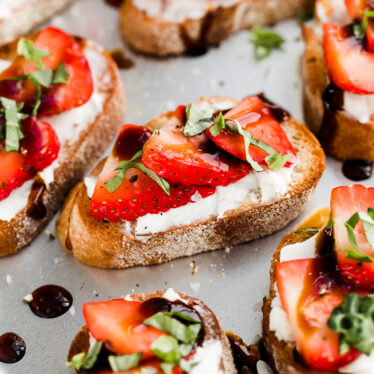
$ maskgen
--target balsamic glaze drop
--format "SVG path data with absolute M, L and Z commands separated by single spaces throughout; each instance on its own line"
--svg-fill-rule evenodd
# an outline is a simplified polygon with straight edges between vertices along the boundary
M 39 220 L 45 218 L 47 211 L 45 206 L 43 202 L 43 196 L 45 189 L 46 191 L 46 186 L 44 182 L 41 178 L 36 177 L 34 182 L 29 196 L 28 207 L 26 212 L 29 217 Z
M 135 67 L 135 65 L 134 61 L 127 57 L 125 55 L 120 49 L 115 49 L 110 51 L 110 54 L 113 59 L 116 63 L 119 69 L 129 69 Z
M 19 361 L 24 357 L 26 350 L 26 345 L 24 341 L 21 337 L 14 333 L 9 332 L 0 336 L 0 362 L 10 364 L 15 363 Z
M 60 316 L 67 312 L 71 307 L 73 302 L 73 298 L 71 294 L 65 289 L 59 286 L 55 285 L 45 285 L 35 290 L 32 294 L 33 300 L 29 304 L 30 308 L 34 314 L 42 318 L 55 318 Z
M 104 0 L 106 3 L 115 7 L 120 7 L 124 1 L 125 0 Z
M 342 170 L 344 175 L 349 179 L 355 181 L 360 181 L 368 179 L 371 178 L 373 165 L 371 161 L 359 159 L 353 159 L 351 160 L 346 160 L 343 164 Z

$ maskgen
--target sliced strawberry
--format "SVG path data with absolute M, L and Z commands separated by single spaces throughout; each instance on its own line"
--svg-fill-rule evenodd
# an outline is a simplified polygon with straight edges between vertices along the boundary
M 339 355 L 339 335 L 327 327 L 327 322 L 333 309 L 341 304 L 348 292 L 347 288 L 339 284 L 340 283 L 325 272 L 321 257 L 310 259 L 296 260 L 279 263 L 277 267 L 277 285 L 283 307 L 287 314 L 297 349 L 303 360 L 311 369 L 325 371 L 334 372 L 356 359 L 361 354 L 352 348 L 344 355 Z
M 366 48 L 370 53 L 374 53 L 374 26 L 373 22 L 369 22 L 368 26 L 366 30 Z
M 374 93 L 374 54 L 367 51 L 363 47 L 349 31 L 344 27 L 332 24 L 323 24 L 324 33 L 323 44 L 324 48 L 325 60 L 329 76 L 335 85 L 344 91 L 348 91 L 359 94 L 369 94 Z
M 289 166 L 295 162 L 296 158 L 296 154 L 283 129 L 273 115 L 270 108 L 257 96 L 250 96 L 244 100 L 224 115 L 224 118 L 228 118 L 237 120 L 245 131 L 249 132 L 254 138 L 261 140 L 272 147 L 279 153 L 284 155 L 289 154 L 293 155 L 284 166 Z M 217 136 L 213 137 L 208 129 L 206 133 L 218 146 L 239 159 L 246 161 L 245 147 L 243 137 L 226 129 L 222 130 Z M 263 165 L 266 165 L 265 158 L 267 156 L 266 152 L 255 146 L 251 145 L 248 149 L 253 160 Z
M 5 199 L 16 188 L 20 186 L 26 181 L 33 177 L 39 171 L 41 171 L 48 166 L 57 158 L 60 146 L 56 133 L 48 123 L 39 121 L 34 117 L 30 117 L 22 122 L 22 127 L 25 137 L 20 142 L 20 152 L 7 152 L 5 149 L 4 140 L 0 141 L 0 200 Z
M 354 20 L 361 20 L 367 7 L 367 0 L 344 0 L 347 11 L 350 17 Z
M 136 169 L 129 169 L 123 182 L 117 190 L 110 194 L 104 183 L 110 181 L 119 172 L 114 170 L 121 161 L 131 159 L 137 151 L 141 150 L 144 144 L 150 135 L 150 131 L 141 126 L 131 125 L 124 125 L 117 139 L 115 148 L 107 160 L 96 185 L 94 193 L 91 200 L 91 206 L 90 210 L 93 217 L 100 219 L 108 219 L 115 222 L 122 218 L 130 221 L 135 220 L 139 217 L 149 213 L 154 213 L 164 212 L 172 208 L 184 205 L 192 201 L 192 197 L 197 194 L 206 197 L 214 193 L 215 189 L 212 187 L 200 186 L 186 186 L 179 184 L 172 184 L 169 197 L 155 181 L 142 172 Z
M 145 165 L 160 176 L 171 182 L 182 183 L 186 185 L 208 185 L 215 186 L 226 185 L 240 179 L 246 175 L 250 169 L 249 165 L 238 160 L 216 147 L 214 143 L 210 141 L 204 133 L 191 137 L 184 136 L 183 132 L 185 121 L 185 106 L 180 106 L 175 112 L 173 117 L 150 139 L 145 148 L 142 160 Z
M 137 301 L 129 301 L 122 299 L 109 300 L 111 301 L 87 303 L 83 305 L 83 314 L 88 328 L 93 337 L 97 340 L 104 341 L 110 349 L 119 355 L 138 353 L 143 353 L 142 360 L 146 360 L 155 356 L 151 349 L 152 343 L 165 333 L 155 328 L 143 324 L 142 322 L 151 315 L 145 312 L 141 302 Z
M 81 105 L 88 101 L 92 94 L 93 90 L 93 83 L 90 68 L 80 44 L 73 39 L 70 35 L 56 28 L 48 27 L 38 33 L 34 41 L 35 47 L 46 49 L 51 55 L 41 59 L 46 69 L 51 69 L 55 71 L 63 61 L 69 74 L 69 78 L 66 84 L 55 84 L 49 89 L 43 88 L 42 102 L 38 113 L 42 115 L 50 115 L 64 110 L 68 110 Z M 20 102 L 24 102 L 27 109 L 31 108 L 34 103 L 36 92 L 35 86 L 28 80 L 16 81 L 11 79 L 36 71 L 37 67 L 33 61 L 27 61 L 23 56 L 19 56 L 13 61 L 12 65 L 0 74 L 0 96 L 6 97 Z
M 361 262 L 347 257 L 344 250 L 352 250 L 354 249 L 350 243 L 345 225 L 346 221 L 354 214 L 358 212 L 367 212 L 368 208 L 374 207 L 374 188 L 360 185 L 340 187 L 333 189 L 331 196 L 331 209 L 334 220 L 334 229 L 335 250 L 337 254 L 338 265 L 342 275 L 346 282 L 372 291 L 374 287 L 374 262 Z M 370 247 L 364 232 L 360 221 L 355 228 L 354 232 L 358 247 L 374 261 L 374 255 Z

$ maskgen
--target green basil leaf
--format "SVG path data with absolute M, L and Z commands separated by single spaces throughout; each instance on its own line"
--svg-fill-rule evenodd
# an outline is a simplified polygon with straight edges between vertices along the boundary
M 117 372 L 129 370 L 135 368 L 139 365 L 140 360 L 142 356 L 142 353 L 134 353 L 136 354 L 131 354 L 119 356 L 110 355 L 108 358 L 109 363 L 111 368 L 114 372 Z
M 370 10 L 365 12 L 362 21 L 362 27 L 365 33 L 369 25 L 369 18 L 374 18 L 374 11 L 372 10 Z
M 216 120 L 216 123 L 211 127 L 209 131 L 212 136 L 215 137 L 221 132 L 221 130 L 225 128 L 225 120 L 223 116 L 222 112 L 220 112 Z
M 56 71 L 53 78 L 52 84 L 66 84 L 69 78 L 69 74 L 64 63 L 62 62 L 61 62 Z
M 167 374 L 173 374 L 173 369 L 175 365 L 172 363 L 161 363 L 160 366 L 164 373 Z
M 25 118 L 24 114 L 20 113 L 22 106 L 17 105 L 16 101 L 7 98 L 1 97 L 0 99 L 5 115 L 5 148 L 7 152 L 17 152 L 19 149 L 19 141 L 24 138 L 21 126 L 21 120 Z
M 374 295 L 370 294 L 366 296 L 361 296 L 356 293 L 348 293 L 345 297 L 343 302 L 338 307 L 334 308 L 327 322 L 328 327 L 335 332 L 339 333 L 340 351 L 341 354 L 346 353 L 349 349 L 354 348 L 364 354 L 370 355 L 374 347 L 374 321 L 373 317 L 374 311 Z
M 284 43 L 284 39 L 278 34 L 268 29 L 259 27 L 253 27 L 251 35 L 251 41 L 255 47 L 256 59 L 261 60 L 268 56 L 273 49 L 278 48 Z
M 172 317 L 176 317 L 179 319 L 184 321 L 185 322 L 194 324 L 198 323 L 199 325 L 199 321 L 198 321 L 187 315 L 181 312 L 177 311 L 170 311 L 172 312 L 168 312 L 167 314 Z
M 276 153 L 269 154 L 265 159 L 265 161 L 270 169 L 274 170 L 278 170 L 282 168 L 286 162 L 290 159 L 291 155 L 292 154 L 288 154 L 284 155 L 274 152 Z
M 182 359 L 179 364 L 184 373 L 190 373 L 194 367 L 198 365 L 200 363 L 198 362 L 193 362 Z
M 327 228 L 328 230 L 332 228 L 334 224 L 334 217 L 330 217 L 330 218 L 326 226 L 326 230 Z
M 201 109 L 196 107 L 191 104 L 186 106 L 186 116 L 187 120 L 183 132 L 186 137 L 191 137 L 200 134 L 210 127 L 214 123 L 213 116 L 213 111 L 209 109 Z
M 68 362 L 66 362 L 66 366 L 70 366 L 73 367 L 78 370 L 82 368 L 88 370 L 92 368 L 97 360 L 97 358 L 101 350 L 103 343 L 104 342 L 100 341 L 95 343 L 93 347 L 91 348 L 87 354 L 83 352 L 73 356 L 72 360 Z
M 178 341 L 171 336 L 161 335 L 157 340 L 152 343 L 151 348 L 155 355 L 160 358 L 164 361 L 168 363 L 175 363 L 179 361 L 180 357 L 178 347 Z
M 148 367 L 143 367 L 142 369 L 141 367 L 140 374 L 157 374 L 157 369 L 150 367 L 146 368 Z
M 370 213 L 362 212 L 358 212 L 353 215 L 350 218 L 345 224 L 349 241 L 352 246 L 355 250 L 345 249 L 344 251 L 347 257 L 355 259 L 359 261 L 368 262 L 373 262 L 374 258 L 368 255 L 360 249 L 357 243 L 355 236 L 354 229 L 357 224 L 361 220 L 365 235 L 367 239 L 372 252 L 374 252 L 374 220 L 371 216 L 371 211 Z
M 41 70 L 30 73 L 28 76 L 32 83 L 35 85 L 39 84 L 40 86 L 48 88 L 51 86 L 53 77 L 53 72 L 50 68 L 46 70 Z
M 102 348 L 103 342 L 101 341 L 97 342 L 96 342 L 87 354 L 83 363 L 82 368 L 86 369 L 90 369 L 93 367 L 97 360 L 99 354 Z
M 116 176 L 115 176 L 110 180 L 104 183 L 104 184 L 109 192 L 110 193 L 112 193 L 116 191 L 121 185 L 125 179 L 128 168 L 125 168 L 124 166 L 124 168 L 120 170 Z
M 66 362 L 65 365 L 69 367 L 73 367 L 78 370 L 82 367 L 86 355 L 83 351 L 82 353 L 77 354 L 72 357 L 71 361 Z
M 231 125 L 227 125 L 227 128 L 232 131 L 242 136 L 244 141 L 244 145 L 247 163 L 248 162 L 256 172 L 260 172 L 264 170 L 259 164 L 259 163 L 253 160 L 250 154 L 249 149 L 249 148 L 252 143 L 254 139 L 250 133 L 242 129 L 242 128 L 239 122 L 235 120 L 231 119 L 226 119 L 226 122 L 231 121 L 235 123 L 235 126 Z
M 49 56 L 50 56 L 50 52 L 48 50 L 41 48 L 36 48 L 33 42 L 30 40 L 23 38 L 21 38 L 18 43 L 17 47 L 17 51 L 18 55 L 22 55 L 23 56 L 29 61 L 33 61 L 36 65 L 36 66 L 39 70 L 43 70 L 44 66 L 42 62 L 42 58 Z
M 160 312 L 142 321 L 145 325 L 154 327 L 163 331 L 171 335 L 175 338 L 184 343 L 188 344 L 194 342 L 198 336 L 198 332 L 196 327 L 190 328 L 196 325 L 187 326 L 181 322 L 177 319 L 173 318 L 166 313 Z
M 185 357 L 186 356 L 191 352 L 193 348 L 193 344 L 187 344 L 181 343 L 183 344 L 179 344 L 179 352 L 181 357 Z
M 320 231 L 320 228 L 316 228 L 312 227 L 313 228 L 302 229 L 304 230 L 299 230 L 295 232 L 296 234 L 305 233 L 312 233 L 312 232 L 316 233 Z

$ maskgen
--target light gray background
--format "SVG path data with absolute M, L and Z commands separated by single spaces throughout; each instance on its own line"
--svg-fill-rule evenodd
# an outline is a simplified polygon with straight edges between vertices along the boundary
M 100 270 L 82 265 L 64 251 L 57 240 L 51 242 L 46 234 L 42 234 L 27 248 L 16 255 L 0 259 L 0 334 L 9 331 L 14 331 L 25 339 L 27 346 L 26 354 L 23 360 L 13 365 L 0 364 L 0 374 L 51 373 L 72 373 L 64 364 L 70 343 L 83 322 L 81 307 L 83 302 L 112 298 L 134 292 L 149 292 L 170 287 L 200 298 L 215 311 L 224 328 L 241 335 L 247 342 L 251 342 L 260 331 L 262 299 L 268 289 L 268 271 L 272 252 L 284 234 L 290 231 L 296 223 L 291 223 L 286 229 L 264 239 L 238 246 L 230 250 L 221 250 L 175 261 L 162 265 L 129 269 L 120 271 Z M 303 48 L 297 21 L 287 21 L 274 27 L 287 41 L 281 51 L 276 51 L 266 60 L 258 63 L 254 58 L 249 31 L 239 33 L 201 57 L 180 57 L 163 60 L 136 56 L 125 47 L 126 53 L 135 59 L 136 69 L 120 71 L 127 95 L 128 113 L 125 122 L 143 124 L 165 110 L 174 109 L 177 105 L 196 101 L 200 96 L 222 95 L 240 98 L 263 90 L 267 96 L 287 109 L 298 119 L 302 120 L 299 61 Z M 63 13 L 53 19 L 52 24 L 84 37 L 93 39 L 109 49 L 123 45 L 118 28 L 118 10 L 104 4 L 103 0 L 81 0 Z M 60 318 L 49 320 L 36 317 L 22 301 L 23 296 L 40 286 L 51 283 L 66 287 L 74 297 L 73 308 Z M 305 213 L 297 221 L 301 220 L 319 206 L 329 204 L 330 191 L 333 187 L 352 183 L 341 174 L 341 163 L 328 159 L 327 169 Z M 197 270 L 195 275 L 191 275 L 190 262 L 196 260 Z M 55 219 L 48 227 L 48 232 L 55 233 Z M 365 184 L 373 184 L 371 179 Z

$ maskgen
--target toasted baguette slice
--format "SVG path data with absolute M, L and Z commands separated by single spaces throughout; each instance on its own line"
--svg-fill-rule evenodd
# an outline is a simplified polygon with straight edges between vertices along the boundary
M 175 301 L 174 297 L 178 296 L 181 301 L 189 307 L 197 311 L 202 321 L 205 336 L 202 344 L 210 340 L 221 341 L 222 352 L 220 365 L 223 373 L 226 374 L 237 374 L 237 371 L 235 367 L 229 342 L 216 316 L 201 300 L 179 293 L 175 295 L 173 290 L 173 300 L 169 301 Z M 83 352 L 87 353 L 90 347 L 90 335 L 87 327 L 84 325 L 75 337 L 71 345 L 68 355 L 68 361 L 70 361 L 74 355 Z M 144 301 L 155 298 L 164 298 L 168 299 L 167 294 L 170 290 L 165 292 L 160 291 L 150 294 L 135 294 L 130 296 L 131 300 L 140 301 Z
M 66 195 L 70 190 L 85 174 L 110 143 L 117 131 L 124 118 L 125 106 L 125 97 L 117 66 L 108 54 L 92 41 L 82 41 L 84 50 L 89 62 L 94 80 L 95 91 L 90 101 L 81 107 L 44 119 L 53 125 L 57 119 L 58 129 L 54 127 L 61 142 L 61 147 L 58 158 L 53 164 L 35 177 L 44 179 L 46 188 L 42 196 L 42 201 L 46 209 L 46 216 L 41 219 L 35 219 L 27 216 L 27 209 L 31 202 L 26 201 L 32 186 L 27 182 L 16 190 L 6 199 L 0 202 L 0 211 L 6 211 L 8 207 L 12 205 L 16 194 L 23 190 L 22 194 L 26 196 L 25 206 L 12 219 L 0 220 L 0 256 L 11 254 L 31 242 L 50 220 L 62 204 Z M 3 47 L 0 51 L 0 60 L 13 57 L 16 42 Z M 100 93 L 104 98 L 102 106 L 95 101 L 95 93 Z M 90 113 L 86 123 L 83 123 L 83 110 Z M 92 116 L 93 109 L 97 110 L 98 115 Z M 73 128 L 67 129 L 68 120 Z M 74 115 L 74 123 L 71 123 L 72 119 L 67 117 Z
M 73 2 L 73 0 L 26 0 L 18 4 L 14 3 L 14 5 L 11 0 L 5 0 L 5 4 L 0 4 L 0 46 L 30 32 L 34 28 Z
M 147 265 L 165 262 L 179 257 L 192 255 L 202 252 L 234 245 L 268 235 L 282 228 L 301 212 L 318 182 L 325 167 L 325 161 L 324 154 L 317 140 L 306 127 L 293 119 L 281 123 L 298 155 L 298 162 L 293 172 L 291 186 L 288 193 L 278 200 L 267 205 L 256 206 L 243 202 L 239 208 L 225 213 L 224 217 L 219 219 L 215 215 L 209 219 L 192 224 L 173 228 L 166 231 L 144 236 L 130 235 L 126 233 L 126 222 L 111 222 L 105 223 L 90 216 L 90 203 L 85 183 L 81 182 L 73 189 L 67 199 L 57 222 L 57 234 L 63 246 L 73 254 L 81 262 L 94 266 L 105 268 L 123 268 L 139 265 Z M 147 125 L 151 128 L 160 128 L 172 113 L 167 113 L 152 121 Z M 214 101 L 215 103 L 231 101 L 232 106 L 237 102 L 233 99 L 212 97 L 207 99 L 201 99 L 200 104 Z M 98 175 L 102 167 L 101 163 L 93 170 L 92 175 Z
M 161 56 L 174 55 L 189 52 L 195 52 L 203 49 L 210 45 L 216 45 L 238 30 L 249 28 L 256 25 L 272 24 L 283 19 L 293 17 L 304 12 L 312 10 L 314 0 L 214 0 L 210 1 L 192 0 L 155 0 L 151 1 L 145 0 L 129 0 L 124 2 L 121 11 L 120 18 L 123 33 L 127 41 L 134 49 L 144 53 Z
M 271 261 L 270 276 L 270 287 L 269 296 L 264 298 L 263 307 L 263 320 L 262 324 L 263 340 L 266 349 L 268 353 L 268 357 L 276 374 L 327 374 L 329 373 L 308 369 L 299 362 L 295 361 L 295 344 L 292 342 L 287 342 L 278 339 L 274 331 L 270 330 L 270 314 L 272 307 L 272 302 L 276 294 L 275 285 L 276 287 L 276 269 L 279 262 L 282 248 L 287 245 L 292 244 L 306 240 L 313 234 L 307 233 L 297 233 L 298 230 L 304 230 L 311 227 L 322 227 L 329 221 L 330 212 L 328 208 L 323 208 L 310 217 L 306 222 L 300 225 L 293 231 L 289 234 L 285 236 L 279 244 L 274 253 Z
M 306 45 L 304 55 L 302 59 L 303 97 L 303 105 L 305 118 L 306 122 L 313 132 L 318 136 L 321 130 L 324 118 L 324 107 L 322 97 L 325 90 L 329 84 L 329 80 L 326 69 L 321 38 L 313 28 L 303 25 L 303 33 Z M 341 159 L 364 159 L 374 161 L 374 122 L 366 123 L 361 123 L 344 110 L 335 111 L 335 112 L 325 125 L 330 127 L 331 135 L 320 139 L 322 145 L 326 152 L 335 157 Z

